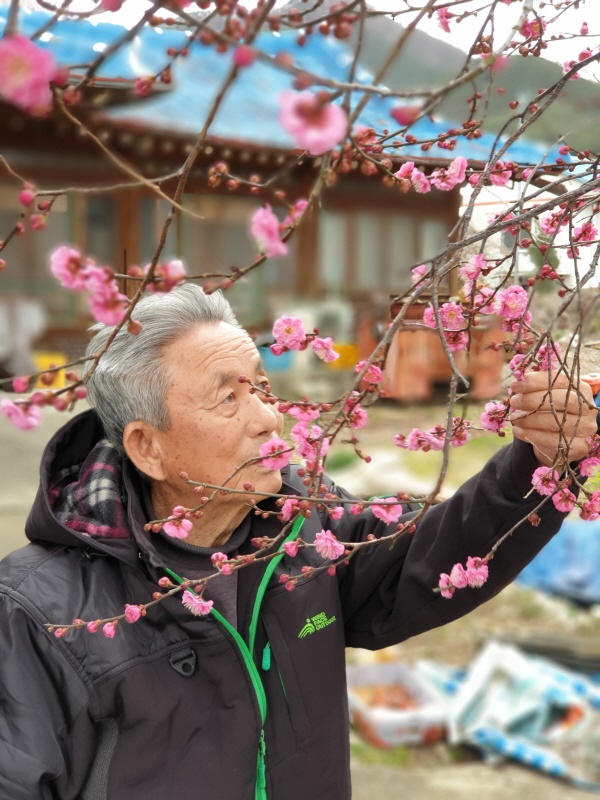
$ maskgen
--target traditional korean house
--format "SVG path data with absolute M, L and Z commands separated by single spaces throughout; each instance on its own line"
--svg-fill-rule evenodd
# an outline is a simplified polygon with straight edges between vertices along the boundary
M 173 65 L 170 84 L 156 83 L 149 96 L 142 98 L 134 93 L 135 78 L 155 75 L 186 42 L 185 30 L 152 28 L 143 30 L 101 64 L 98 78 L 87 88 L 75 114 L 83 124 L 77 124 L 57 111 L 44 118 L 34 118 L 7 104 L 0 105 L 0 153 L 10 168 L 0 169 L 0 236 L 9 232 L 24 210 L 18 203 L 19 176 L 44 189 L 66 190 L 54 203 L 46 229 L 15 238 L 6 249 L 7 268 L 0 279 L 4 301 L 15 307 L 22 298 L 37 300 L 47 312 L 48 327 L 41 347 L 79 355 L 89 319 L 82 299 L 61 289 L 48 272 L 48 253 L 55 245 L 76 242 L 87 255 L 122 272 L 129 265 L 148 263 L 154 253 L 169 206 L 168 200 L 136 181 L 121 168 L 122 163 L 168 190 L 204 123 L 230 65 L 229 57 L 197 42 Z M 410 268 L 442 251 L 459 216 L 459 190 L 421 194 L 384 187 L 380 176 L 365 175 L 357 163 L 324 194 L 322 209 L 305 219 L 290 242 L 289 255 L 272 261 L 231 289 L 231 299 L 243 324 L 263 336 L 279 313 L 305 311 L 311 323 L 346 346 L 341 364 L 349 368 L 375 344 L 377 330 L 389 320 L 390 298 L 410 287 Z M 307 196 L 321 160 L 300 154 L 278 122 L 278 97 L 293 84 L 291 75 L 277 66 L 277 55 L 289 54 L 303 70 L 347 81 L 352 56 L 345 43 L 314 33 L 301 48 L 292 33 L 264 33 L 256 45 L 271 57 L 242 69 L 218 109 L 202 151 L 191 172 L 183 203 L 195 216 L 179 215 L 170 229 L 163 256 L 182 258 L 190 274 L 227 271 L 233 266 L 244 267 L 257 251 L 248 233 L 248 218 L 265 198 L 276 207 L 277 199 L 267 193 L 256 196 L 243 186 L 231 193 L 224 182 L 209 187 L 208 171 L 218 160 L 226 163 L 231 174 L 265 180 L 291 164 L 283 185 L 288 201 Z M 400 399 L 428 398 L 436 380 L 445 377 L 436 333 L 422 332 L 397 335 L 388 376 L 387 393 Z M 123 29 L 111 24 L 62 20 L 40 35 L 38 42 L 52 51 L 59 63 L 88 65 L 123 34 Z M 414 160 L 426 171 L 446 164 L 458 154 L 481 166 L 488 160 L 493 138 L 485 136 L 468 140 L 459 138 L 453 151 L 432 148 L 427 152 L 404 141 L 396 161 Z M 373 94 L 358 119 L 360 125 L 393 131 L 397 126 L 390 114 L 399 101 Z M 482 361 L 492 361 L 472 386 L 476 396 L 491 397 L 497 392 L 502 359 L 491 355 L 482 344 Z M 517 142 L 508 154 L 515 162 L 535 164 L 540 160 L 540 148 Z M 448 122 L 422 119 L 412 133 L 423 139 L 433 138 L 450 127 Z M 19 25 L 28 36 L 40 30 L 49 17 L 40 13 L 23 14 Z M 358 68 L 353 79 L 364 84 L 370 77 Z M 106 152 L 86 133 L 91 130 Z

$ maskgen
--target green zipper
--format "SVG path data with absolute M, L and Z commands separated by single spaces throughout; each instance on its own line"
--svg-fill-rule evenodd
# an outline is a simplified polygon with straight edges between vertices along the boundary
M 286 538 L 277 554 L 270 561 L 260 582 L 255 598 L 249 630 L 248 644 L 234 627 L 213 606 L 210 613 L 229 634 L 235 643 L 241 655 L 250 678 L 256 697 L 259 709 L 261 721 L 261 727 L 257 758 L 255 790 L 255 800 L 267 800 L 266 781 L 266 746 L 264 734 L 264 727 L 267 711 L 267 698 L 258 669 L 254 661 L 253 654 L 261 604 L 269 581 L 275 569 L 285 554 L 283 545 L 297 536 L 304 522 L 305 517 L 301 516 L 295 520 L 290 533 Z M 185 580 L 167 567 L 163 568 L 177 583 L 182 584 Z M 195 594 L 192 588 L 188 587 L 189 591 Z

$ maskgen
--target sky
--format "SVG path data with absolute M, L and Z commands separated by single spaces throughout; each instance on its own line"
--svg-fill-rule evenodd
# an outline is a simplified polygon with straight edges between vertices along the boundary
M 552 24 L 552 31 L 558 33 L 578 33 L 583 22 L 588 22 L 589 34 L 574 41 L 548 43 L 549 47 L 544 52 L 543 57 L 562 63 L 577 57 L 578 53 L 586 46 L 593 48 L 600 44 L 600 21 L 595 22 L 599 15 L 594 15 L 593 7 L 599 0 L 580 0 L 578 9 L 570 9 L 563 13 L 559 21 Z M 419 23 L 419 29 L 454 46 L 465 49 L 469 47 L 482 22 L 482 16 L 466 18 L 459 22 L 450 20 L 451 33 L 443 32 L 434 13 L 432 18 L 424 18 Z M 512 27 L 520 17 L 523 7 L 523 0 L 513 0 L 512 4 L 500 4 L 494 21 L 496 41 L 501 42 L 508 38 Z M 396 21 L 404 25 L 426 4 L 426 0 L 367 0 L 372 7 L 383 12 L 397 12 L 410 6 L 414 11 L 397 15 Z M 140 10 L 149 6 L 148 0 L 125 0 L 121 12 L 107 13 L 97 18 L 127 25 L 139 18 Z M 552 5 L 560 0 L 546 2 L 542 0 L 532 0 L 535 8 L 550 21 L 557 15 Z M 488 4 L 481 0 L 464 0 L 455 8 L 462 11 L 473 10 Z M 87 10 L 95 6 L 95 0 L 74 0 L 73 7 Z M 584 76 L 591 79 L 600 79 L 600 72 L 591 67 Z M 22 4 L 40 8 L 34 0 L 21 0 Z M 252 6 L 252 0 L 244 0 L 247 7 Z M 289 0 L 278 0 L 278 5 L 284 5 Z M 297 6 L 302 10 L 303 0 L 298 0 Z M 450 11 L 453 3 L 449 0 Z

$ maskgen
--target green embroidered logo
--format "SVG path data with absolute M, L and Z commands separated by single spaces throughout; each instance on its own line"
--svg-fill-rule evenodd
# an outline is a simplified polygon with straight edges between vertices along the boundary
M 328 626 L 336 621 L 336 616 L 328 617 L 324 611 L 310 618 L 307 618 L 306 623 L 299 632 L 298 638 L 303 638 L 316 632 Z

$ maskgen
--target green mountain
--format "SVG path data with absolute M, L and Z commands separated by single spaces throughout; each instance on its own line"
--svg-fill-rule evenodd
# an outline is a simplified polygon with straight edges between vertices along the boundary
M 434 116 L 450 120 L 455 124 L 469 116 L 469 99 L 478 91 L 483 95 L 474 118 L 482 121 L 482 131 L 497 134 L 513 116 L 538 100 L 538 90 L 552 86 L 564 73 L 558 64 L 539 57 L 519 55 L 508 58 L 503 68 L 492 74 L 488 70 L 473 83 L 465 84 L 446 95 L 436 108 Z M 576 149 L 600 152 L 600 84 L 580 79 L 568 81 L 559 97 L 524 134 L 526 138 L 551 144 L 562 138 Z M 434 91 L 460 75 L 465 66 L 466 55 L 461 49 L 416 29 L 408 38 L 398 56 L 381 81 L 390 88 L 406 92 Z M 363 34 L 359 64 L 372 74 L 376 73 L 402 33 L 401 26 L 385 15 L 368 17 Z M 323 17 L 334 0 L 324 0 L 308 17 Z M 356 26 L 352 37 L 345 41 L 354 50 L 358 33 Z M 292 1 L 277 11 L 281 14 L 299 4 Z M 453 35 L 455 41 L 460 35 L 460 24 L 456 23 Z M 519 122 L 511 122 L 505 133 L 513 132 Z M 422 98 L 406 99 L 407 104 L 418 104 Z M 471 61 L 471 68 L 481 63 L 476 55 Z M 519 104 L 515 110 L 509 108 L 509 103 L 516 100 Z
M 507 59 L 506 65 L 491 76 L 489 70 L 477 79 L 476 85 L 470 84 L 458 88 L 443 99 L 435 113 L 448 119 L 461 120 L 467 117 L 469 106 L 467 101 L 477 90 L 483 94 L 476 117 L 483 120 L 483 130 L 490 133 L 498 133 L 511 117 L 538 99 L 538 90 L 552 86 L 563 76 L 562 68 L 555 63 L 538 57 L 513 56 Z M 535 140 L 552 143 L 562 136 L 570 144 L 578 149 L 588 148 L 596 152 L 600 149 L 600 84 L 581 79 L 568 81 L 560 95 L 528 130 L 526 136 Z M 419 31 L 414 31 L 399 55 L 386 74 L 384 81 L 390 88 L 407 91 L 430 91 L 440 87 L 460 74 L 465 65 L 466 55 L 462 50 Z M 372 73 L 376 71 L 400 34 L 401 28 L 388 17 L 369 18 L 363 37 L 360 64 Z M 508 104 L 514 100 L 520 101 L 517 110 L 512 110 Z M 508 130 L 513 131 L 518 123 L 512 123 Z M 475 58 L 470 64 L 476 65 L 479 59 Z

